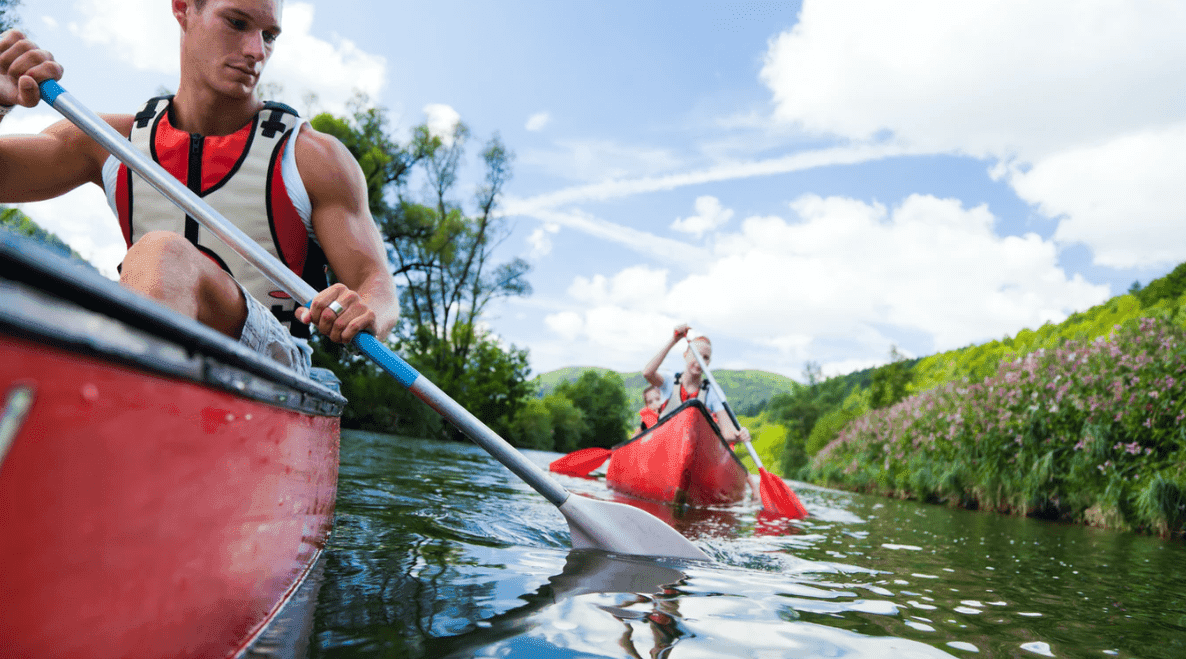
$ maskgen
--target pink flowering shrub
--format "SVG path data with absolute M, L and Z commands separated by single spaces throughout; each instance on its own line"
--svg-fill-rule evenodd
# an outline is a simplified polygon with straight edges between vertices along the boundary
M 977 384 L 949 383 L 856 419 L 814 457 L 810 480 L 859 490 L 1053 518 L 1068 518 L 1123 527 L 1153 530 L 1163 534 L 1182 532 L 1186 509 L 1186 330 L 1164 321 L 1146 318 L 1117 327 L 1111 337 L 1082 342 L 1068 341 L 1059 348 L 1040 350 L 999 366 L 996 374 Z

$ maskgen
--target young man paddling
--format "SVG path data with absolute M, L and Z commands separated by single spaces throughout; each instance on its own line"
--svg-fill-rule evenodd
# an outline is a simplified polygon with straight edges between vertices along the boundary
M 176 96 L 151 99 L 134 115 L 104 115 L 105 120 L 318 290 L 326 287 L 324 265 L 328 264 L 340 282 L 318 293 L 308 309 L 298 306 L 229 248 L 129 171 L 69 121 L 58 122 L 39 135 L 0 137 L 0 204 L 50 199 L 89 182 L 104 188 L 129 248 L 120 270 L 123 285 L 214 328 L 304 375 L 309 371 L 311 351 L 306 341 L 309 323 L 335 342 L 348 343 L 360 330 L 386 337 L 398 319 L 398 302 L 379 233 L 369 213 L 365 181 L 357 163 L 339 141 L 308 126 L 286 105 L 260 102 L 254 91 L 280 33 L 281 0 L 171 0 L 173 13 L 180 26 L 181 73 Z M 15 105 L 34 107 L 39 100 L 38 82 L 62 78 L 63 66 L 17 31 L 0 34 L 0 117 Z
M 705 336 L 696 337 L 688 342 L 689 346 L 684 354 L 685 370 L 676 374 L 660 373 L 658 369 L 672 348 L 682 339 L 686 338 L 690 329 L 688 325 L 682 324 L 674 328 L 672 337 L 642 370 L 643 377 L 651 384 L 660 388 L 660 395 L 663 401 L 659 414 L 660 418 L 674 411 L 682 402 L 699 397 L 711 412 L 720 420 L 718 424 L 723 438 L 731 444 L 741 441 L 750 441 L 749 430 L 743 426 L 739 432 L 727 418 L 723 403 L 708 387 L 702 370 L 690 350 L 697 349 L 706 365 L 710 362 L 712 352 L 711 341 Z

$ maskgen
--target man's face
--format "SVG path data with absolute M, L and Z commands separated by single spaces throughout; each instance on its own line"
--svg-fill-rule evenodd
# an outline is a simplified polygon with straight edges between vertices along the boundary
M 184 70 L 197 72 L 203 83 L 219 94 L 244 99 L 253 93 L 265 65 L 272 53 L 274 43 L 280 32 L 281 0 L 207 0 L 200 10 L 192 1 L 184 9 L 184 29 L 182 43 L 182 64 Z

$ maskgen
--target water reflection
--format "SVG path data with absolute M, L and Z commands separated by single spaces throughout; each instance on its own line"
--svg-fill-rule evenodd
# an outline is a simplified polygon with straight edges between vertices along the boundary
M 1185 553 L 1179 542 L 861 496 L 794 484 L 813 517 L 792 522 L 764 515 L 753 502 L 701 511 L 651 509 L 689 536 L 718 563 L 689 564 L 568 551 L 567 525 L 553 507 L 471 446 L 348 435 L 343 438 L 341 491 L 309 653 L 311 657 L 430 657 L 447 656 L 638 657 L 800 656 L 805 657 L 1067 656 L 1186 657 Z M 600 480 L 571 480 L 565 486 L 599 498 L 615 499 Z M 545 466 L 555 454 L 528 454 Z

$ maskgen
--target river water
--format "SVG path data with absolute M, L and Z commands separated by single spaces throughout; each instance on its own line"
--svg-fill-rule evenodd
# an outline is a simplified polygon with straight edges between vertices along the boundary
M 343 431 L 336 527 L 320 569 L 314 616 L 302 652 L 311 657 L 661 657 L 684 659 L 704 657 L 1186 657 L 1186 547 L 1175 541 L 840 492 L 792 483 L 813 517 L 793 522 L 767 518 L 755 501 L 671 518 L 672 523 L 715 559 L 713 565 L 617 558 L 594 552 L 570 552 L 566 522 L 555 508 L 474 445 L 417 440 Z M 612 499 L 602 480 L 558 477 L 569 490 Z M 526 451 L 529 458 L 544 466 L 558 454 Z

